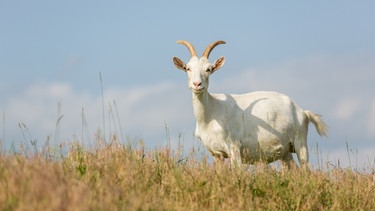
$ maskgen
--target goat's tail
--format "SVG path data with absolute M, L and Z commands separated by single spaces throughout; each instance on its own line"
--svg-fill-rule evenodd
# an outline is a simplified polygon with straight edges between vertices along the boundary
M 305 113 L 308 121 L 313 123 L 315 125 L 316 129 L 316 130 L 320 136 L 327 136 L 328 128 L 326 124 L 325 124 L 321 118 L 321 115 L 312 113 L 311 111 L 305 110 Z

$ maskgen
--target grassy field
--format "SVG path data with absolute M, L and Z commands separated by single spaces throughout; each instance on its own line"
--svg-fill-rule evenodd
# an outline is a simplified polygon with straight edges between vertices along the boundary
M 99 145 L 94 149 L 86 150 L 78 144 L 70 144 L 68 153 L 61 155 L 58 149 L 45 148 L 43 152 L 37 154 L 19 153 L 0 153 L 0 210 L 373 210 L 375 206 L 375 179 L 373 173 L 361 173 L 347 169 L 334 168 L 328 171 L 284 170 L 277 170 L 273 167 L 261 165 L 251 170 L 230 170 L 227 165 L 214 165 L 205 158 L 197 158 L 197 152 L 193 150 L 187 155 L 181 155 L 181 151 L 171 151 L 167 148 L 162 148 L 150 150 L 141 146 L 133 148 L 118 144 L 106 145 Z

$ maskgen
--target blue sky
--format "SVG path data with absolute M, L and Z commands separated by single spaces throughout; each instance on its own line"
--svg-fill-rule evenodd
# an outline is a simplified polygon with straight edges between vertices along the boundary
M 172 57 L 177 56 L 186 61 L 190 58 L 185 47 L 174 43 L 180 39 L 185 39 L 194 44 L 199 53 L 210 43 L 218 39 L 225 40 L 228 44 L 217 47 L 210 56 L 211 61 L 222 55 L 226 56 L 226 64 L 211 77 L 209 91 L 214 92 L 241 93 L 259 90 L 272 90 L 288 94 L 303 108 L 322 114 L 330 128 L 329 139 L 323 139 L 317 136 L 315 129 L 310 124 L 309 145 L 313 164 L 320 156 L 334 164 L 339 160 L 342 165 L 350 165 L 346 146 L 348 142 L 352 165 L 355 161 L 362 165 L 375 165 L 375 39 L 375 3 L 371 1 L 330 1 L 298 2 L 292 1 L 274 2 L 247 1 L 232 3 L 225 1 L 135 1 L 0 1 L 0 110 L 5 117 L 0 125 L 6 131 L 0 136 L 5 147 L 24 141 L 18 123 L 25 123 L 32 137 L 42 143 L 49 137 L 55 137 L 57 117 L 64 115 L 59 126 L 59 141 L 67 141 L 83 137 L 94 138 L 98 128 L 103 128 L 102 107 L 99 73 L 101 73 L 103 81 L 107 135 L 115 129 L 117 117 L 111 120 L 111 114 L 117 115 L 117 109 L 125 139 L 135 140 L 142 139 L 151 147 L 166 144 L 166 124 L 172 144 L 177 145 L 179 138 L 187 148 L 199 143 L 193 136 L 195 121 L 193 117 L 190 92 L 187 87 L 186 75 L 173 66 Z M 317 143 L 319 147 L 319 156 L 314 157 Z M 81 120 L 83 108 L 85 120 Z

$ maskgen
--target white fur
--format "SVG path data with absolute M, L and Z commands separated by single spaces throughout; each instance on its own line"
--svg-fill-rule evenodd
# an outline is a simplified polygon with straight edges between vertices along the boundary
M 207 89 L 210 75 L 224 64 L 225 58 L 221 57 L 212 64 L 209 63 L 207 55 L 200 58 L 192 54 L 190 61 L 186 64 L 174 56 L 173 60 L 177 68 L 184 70 L 188 76 L 188 85 L 192 92 L 192 98 L 195 120 L 196 118 L 196 136 L 200 138 L 204 145 L 213 156 L 220 159 L 229 158 L 234 166 L 243 163 L 252 164 L 259 161 L 269 163 L 280 159 L 286 162 L 289 166 L 295 163 L 291 153 L 296 152 L 300 165 L 308 163 L 307 135 L 309 121 L 315 124 L 318 134 L 326 135 L 327 128 L 320 116 L 309 111 L 304 110 L 297 105 L 287 96 L 276 92 L 262 91 L 243 94 L 239 95 L 229 94 L 210 94 Z

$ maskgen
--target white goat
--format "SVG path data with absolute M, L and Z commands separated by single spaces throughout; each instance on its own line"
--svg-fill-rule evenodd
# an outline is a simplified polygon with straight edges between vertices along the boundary
M 230 94 L 210 94 L 208 91 L 209 76 L 217 70 L 222 67 L 225 61 L 225 57 L 220 57 L 210 65 L 208 58 L 211 51 L 219 44 L 225 44 L 225 41 L 217 41 L 210 44 L 205 50 L 201 58 L 198 58 L 195 50 L 192 44 L 184 40 L 180 40 L 176 43 L 185 45 L 191 53 L 191 60 L 186 64 L 178 58 L 174 56 L 173 61 L 176 67 L 186 72 L 188 76 L 188 85 L 192 92 L 192 98 L 194 114 L 196 119 L 196 135 L 203 143 L 210 153 L 214 156 L 215 160 L 227 158 L 231 159 L 231 165 L 238 166 L 242 163 L 253 164 L 260 161 L 268 163 L 281 159 L 290 167 L 296 164 L 291 154 L 296 152 L 300 165 L 305 165 L 308 161 L 307 135 L 309 121 L 315 125 L 317 131 L 320 136 L 326 135 L 327 127 L 325 123 L 320 119 L 320 115 L 302 109 L 287 96 L 276 92 L 265 91 L 261 91 L 238 95 Z

